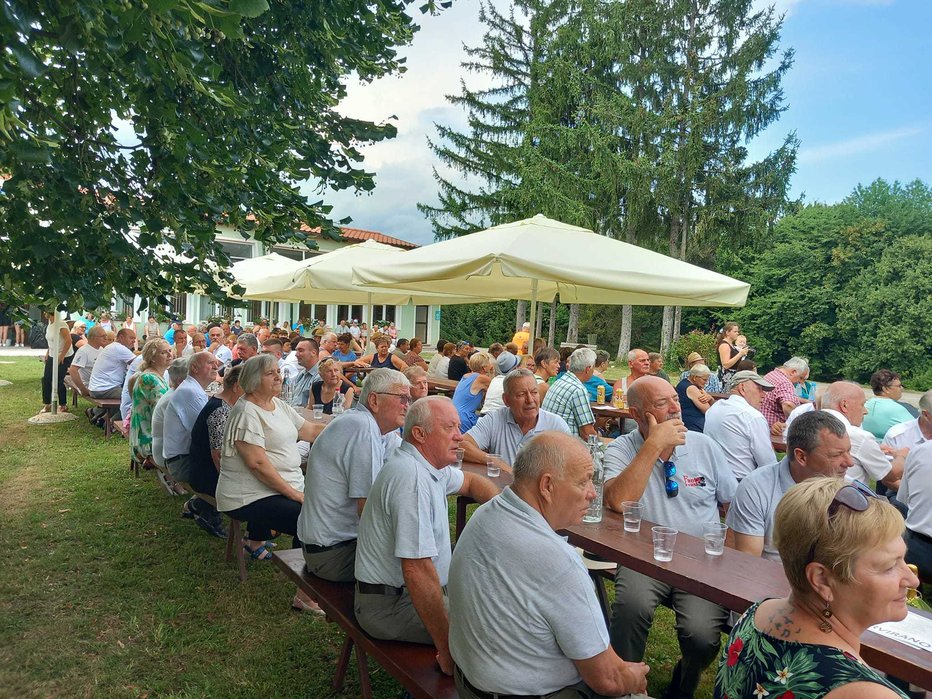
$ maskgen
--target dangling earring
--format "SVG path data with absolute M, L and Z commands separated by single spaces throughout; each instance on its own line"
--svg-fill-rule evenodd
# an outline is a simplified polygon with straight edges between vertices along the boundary
M 824 610 L 821 612 L 822 620 L 819 625 L 820 630 L 825 633 L 830 633 L 833 629 L 832 625 L 829 620 L 832 618 L 833 614 L 830 607 L 830 603 L 826 600 Z

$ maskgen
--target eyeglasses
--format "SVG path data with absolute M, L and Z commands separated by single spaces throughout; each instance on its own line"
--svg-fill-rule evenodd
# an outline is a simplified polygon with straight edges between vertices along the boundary
M 881 498 L 867 486 L 859 481 L 853 481 L 838 490 L 835 495 L 827 510 L 827 520 L 829 524 L 837 513 L 841 505 L 855 512 L 864 512 L 869 508 L 871 500 Z M 819 536 L 813 543 L 809 551 L 808 562 L 814 561 L 816 550 L 821 538 Z
M 392 392 L 374 392 L 380 395 L 387 395 L 394 396 L 398 397 L 402 405 L 407 405 L 411 403 L 411 397 L 405 394 L 401 394 Z
M 667 498 L 674 498 L 678 496 L 679 492 L 679 486 L 674 477 L 677 472 L 676 466 L 673 462 L 667 461 L 663 463 L 665 479 L 665 490 Z

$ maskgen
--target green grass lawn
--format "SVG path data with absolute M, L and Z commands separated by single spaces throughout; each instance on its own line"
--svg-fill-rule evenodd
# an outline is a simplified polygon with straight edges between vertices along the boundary
M 108 441 L 84 419 L 48 426 L 30 426 L 25 421 L 40 408 L 41 363 L 33 358 L 0 356 L 0 378 L 14 383 L 0 388 L 0 538 L 5 563 L 0 568 L 0 696 L 11 697 L 358 697 L 358 682 L 352 665 L 343 694 L 337 695 L 328 686 L 343 637 L 336 626 L 289 610 L 294 589 L 270 563 L 249 562 L 249 579 L 240 584 L 234 565 L 223 561 L 224 541 L 210 537 L 180 515 L 183 498 L 166 496 L 150 472 L 136 479 L 128 471 L 128 445 L 119 435 Z M 660 609 L 645 659 L 652 666 L 650 692 L 659 696 L 679 654 L 669 610 Z M 401 688 L 373 664 L 371 668 L 375 697 L 396 697 Z M 711 669 L 698 696 L 711 697 Z

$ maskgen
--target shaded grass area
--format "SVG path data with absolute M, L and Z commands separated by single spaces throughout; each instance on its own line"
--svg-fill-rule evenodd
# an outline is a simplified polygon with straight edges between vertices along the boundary
M 41 364 L 31 357 L 0 364 L 0 378 L 14 383 L 0 389 L 0 545 L 5 553 L 0 572 L 0 695 L 11 697 L 156 697 L 356 697 L 360 688 L 353 664 L 341 695 L 329 687 L 342 638 L 337 626 L 289 610 L 294 590 L 270 564 L 250 561 L 248 581 L 240 584 L 234 566 L 223 561 L 224 541 L 210 537 L 180 515 L 183 499 L 166 496 L 149 472 L 136 479 L 128 472 L 128 444 L 118 436 L 104 441 L 101 431 L 81 419 L 56 425 L 34 426 L 25 423 L 40 407 Z M 652 695 L 660 695 L 679 653 L 669 611 L 661 609 L 648 648 Z M 401 688 L 374 664 L 371 668 L 375 697 L 397 697 Z M 711 671 L 699 696 L 711 697 Z

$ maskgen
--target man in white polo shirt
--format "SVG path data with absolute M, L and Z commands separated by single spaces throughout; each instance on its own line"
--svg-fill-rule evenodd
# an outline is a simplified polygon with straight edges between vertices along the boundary
M 340 582 L 353 581 L 359 519 L 373 482 L 382 468 L 385 459 L 398 444 L 397 430 L 403 425 L 409 402 L 410 385 L 404 375 L 392 369 L 378 368 L 368 374 L 364 382 L 357 407 L 334 419 L 315 441 L 308 456 L 305 486 L 305 496 L 299 516 L 297 534 L 302 543 L 308 572 L 325 579 Z
M 896 424 L 889 428 L 882 442 L 882 446 L 894 451 L 904 448 L 910 449 L 928 441 L 932 440 L 932 388 L 921 396 L 918 404 L 920 413 L 919 417 L 912 420 Z
M 537 432 L 522 445 L 514 462 L 514 484 L 477 510 L 464 529 L 451 559 L 449 582 L 450 650 L 456 665 L 455 682 L 462 699 L 483 699 L 489 696 L 593 696 L 616 696 L 646 691 L 647 664 L 624 662 L 610 646 L 606 625 L 586 569 L 577 553 L 556 531 L 578 523 L 596 494 L 591 482 L 593 463 L 584 443 L 567 433 Z
M 907 506 L 908 512 L 906 519 L 906 537 L 907 548 L 906 561 L 918 566 L 920 579 L 926 583 L 932 582 L 932 441 L 928 441 L 912 448 L 906 460 L 904 474 L 900 482 L 897 498 Z
M 357 582 L 354 608 L 359 625 L 373 637 L 436 645 L 441 671 L 452 675 L 453 666 L 448 643 L 448 622 L 444 592 L 447 581 L 451 552 L 447 496 L 460 493 L 483 504 L 498 493 L 498 487 L 484 477 L 449 467 L 462 440 L 458 413 L 450 400 L 439 396 L 428 396 L 413 403 L 406 416 L 403 442 L 388 459 L 372 486 L 359 525 L 355 572 Z
M 845 426 L 851 442 L 851 454 L 855 465 L 847 473 L 848 477 L 866 484 L 871 480 L 881 482 L 892 490 L 898 488 L 903 472 L 908 449 L 902 448 L 888 455 L 883 452 L 872 434 L 860 427 L 867 412 L 865 407 L 866 397 L 863 389 L 855 382 L 839 381 L 831 384 L 822 397 L 822 409 L 839 419 Z
M 570 428 L 562 417 L 540 408 L 540 398 L 534 373 L 526 369 L 516 369 L 507 374 L 504 379 L 503 399 L 505 407 L 497 409 L 480 417 L 477 423 L 464 436 L 462 447 L 465 452 L 465 461 L 484 463 L 490 453 L 502 456 L 502 467 L 509 471 L 520 446 L 535 434 L 545 431 L 557 431 L 570 434 Z
M 794 485 L 814 476 L 843 477 L 853 464 L 850 452 L 850 441 L 844 424 L 826 411 L 808 411 L 792 421 L 788 431 L 786 456 L 778 463 L 755 470 L 740 483 L 726 517 L 726 523 L 735 535 L 735 549 L 771 560 L 780 561 L 780 556 L 773 542 L 774 513 L 784 494 Z
M 132 349 L 137 338 L 134 330 L 125 328 L 118 331 L 116 340 L 101 350 L 92 370 L 88 387 L 91 397 L 96 398 L 119 398 L 127 372 L 128 366 L 136 357 Z M 112 408 L 107 411 L 112 416 L 119 416 L 119 408 Z
M 718 443 L 724 451 L 734 475 L 739 481 L 758 468 L 776 463 L 776 457 L 771 444 L 770 430 L 766 419 L 760 411 L 764 392 L 773 390 L 773 385 L 754 371 L 744 370 L 733 374 L 728 380 L 726 387 L 730 395 L 727 399 L 716 401 L 705 414 L 704 434 Z
M 67 372 L 73 384 L 80 394 L 86 396 L 90 395 L 88 387 L 94 366 L 102 350 L 103 343 L 106 338 L 106 332 L 100 325 L 95 325 L 86 332 L 87 343 L 77 350 Z
M 225 338 L 222 327 L 217 324 L 213 324 L 208 329 L 208 334 L 209 344 L 207 350 L 213 354 L 223 367 L 229 366 L 233 359 L 232 351 L 224 343 Z

